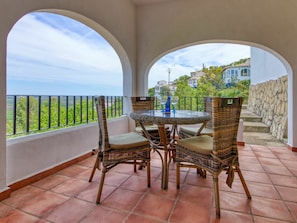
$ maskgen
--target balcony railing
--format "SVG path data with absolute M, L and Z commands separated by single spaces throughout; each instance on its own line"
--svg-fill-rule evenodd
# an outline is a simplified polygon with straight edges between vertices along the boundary
M 32 134 L 73 126 L 90 123 L 97 121 L 97 115 L 95 105 L 95 96 L 46 96 L 42 95 L 38 96 L 22 95 L 7 95 L 6 135 L 9 138 Z M 106 96 L 107 116 L 108 119 L 119 117 L 123 115 L 123 96 Z M 180 97 L 179 101 L 176 107 L 177 109 L 194 110 L 200 111 L 203 110 L 203 99 L 200 97 Z M 159 101 L 155 99 L 155 109 L 161 109 L 161 105 Z
M 6 134 L 8 138 L 18 136 L 33 134 L 39 132 L 49 131 L 51 130 L 95 122 L 97 119 L 94 96 L 44 96 L 16 95 L 7 95 Z M 123 97 L 119 96 L 106 96 L 107 107 L 107 118 L 111 118 L 120 117 L 123 113 Z

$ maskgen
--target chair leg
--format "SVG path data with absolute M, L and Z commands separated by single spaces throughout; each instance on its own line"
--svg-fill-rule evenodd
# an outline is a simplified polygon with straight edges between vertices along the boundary
M 236 167 L 236 170 L 238 174 L 244 189 L 247 197 L 249 199 L 251 199 L 251 196 L 248 188 L 244 178 L 241 171 L 239 167 Z
M 206 178 L 206 170 L 203 169 L 199 167 L 196 168 L 197 174 L 199 174 L 202 178 Z
M 134 160 L 134 171 L 136 174 L 137 171 L 137 167 L 136 169 L 137 164 L 136 166 L 136 160 Z
M 180 187 L 180 162 L 176 162 L 176 188 L 179 189 Z
M 102 191 L 104 183 L 105 177 L 106 171 L 107 173 L 107 169 L 105 166 L 102 171 L 102 173 L 99 187 L 97 196 L 96 203 L 99 204 L 100 202 Z
M 150 187 L 151 186 L 151 182 L 150 169 L 150 161 L 148 161 L 146 162 L 147 174 L 147 186 Z
M 95 171 L 98 167 L 99 170 L 99 163 L 100 159 L 99 161 L 100 157 L 98 155 L 96 159 L 96 160 L 91 173 L 89 180 L 89 182 L 91 182 L 93 178 Z
M 219 190 L 218 176 L 217 175 L 213 175 L 213 187 L 214 195 L 216 210 L 216 218 L 220 218 L 220 205 Z

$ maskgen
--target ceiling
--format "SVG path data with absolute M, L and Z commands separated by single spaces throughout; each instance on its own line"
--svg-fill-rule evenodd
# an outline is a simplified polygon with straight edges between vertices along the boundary
M 139 5 L 151 4 L 163 2 L 169 1 L 173 1 L 171 0 L 131 0 L 134 4 Z

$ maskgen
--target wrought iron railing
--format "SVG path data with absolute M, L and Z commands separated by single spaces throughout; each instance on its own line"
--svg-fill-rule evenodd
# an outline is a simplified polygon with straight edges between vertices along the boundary
M 19 95 L 8 95 L 7 98 L 6 132 L 7 138 L 31 134 L 62 128 L 95 122 L 97 119 L 94 96 L 48 96 L 40 95 L 42 96 Z M 107 110 L 107 118 L 113 118 L 121 116 L 123 113 L 123 96 L 106 96 Z
M 38 96 L 26 95 L 7 95 L 6 134 L 7 138 L 15 137 L 58 129 L 90 123 L 97 121 L 97 117 L 95 105 L 95 96 L 48 96 L 42 95 Z M 123 96 L 106 96 L 107 116 L 108 119 L 119 117 L 123 115 Z M 203 99 L 200 97 L 180 97 L 176 108 L 186 110 L 195 110 L 199 111 L 203 110 Z M 155 100 L 155 109 L 162 109 L 159 100 Z

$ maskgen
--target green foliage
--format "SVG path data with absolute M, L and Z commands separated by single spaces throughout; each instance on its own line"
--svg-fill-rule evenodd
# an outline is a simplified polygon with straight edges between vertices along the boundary
M 155 88 L 149 88 L 148 91 L 148 96 L 153 97 L 155 94 Z
M 180 97 L 181 99 L 187 97 L 203 98 L 205 96 L 218 96 L 233 97 L 237 97 L 242 96 L 246 102 L 248 100 L 249 92 L 250 81 L 248 80 L 241 81 L 233 80 L 235 84 L 230 88 L 226 88 L 222 76 L 223 69 L 227 66 L 240 64 L 245 62 L 249 58 L 245 58 L 226 66 L 212 66 L 208 68 L 203 67 L 202 71 L 206 74 L 199 79 L 197 88 L 193 88 L 188 85 L 188 81 L 191 77 L 187 75 L 180 76 L 179 78 L 175 80 L 176 88 L 175 95 Z M 188 105 L 186 106 L 191 106 L 190 101 L 185 100 L 179 102 L 177 106 L 179 108 L 183 104 Z M 197 107 L 200 107 L 202 102 L 197 102 Z

